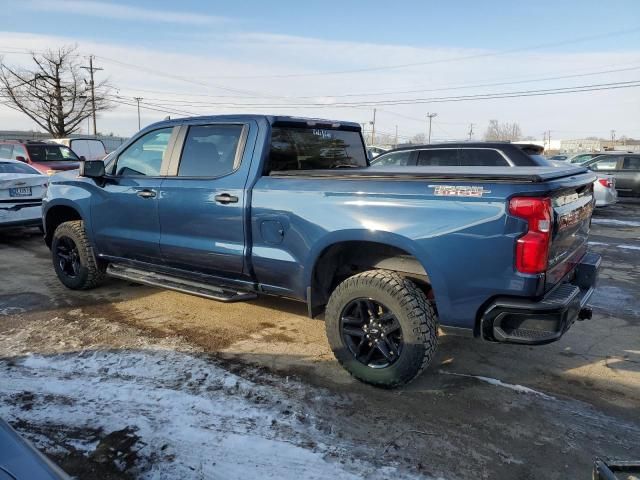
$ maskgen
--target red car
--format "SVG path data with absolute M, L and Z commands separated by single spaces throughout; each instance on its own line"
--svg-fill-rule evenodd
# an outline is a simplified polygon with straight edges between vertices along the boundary
M 29 141 L 25 142 L 17 140 L 4 140 L 0 142 L 0 159 L 11 159 L 25 162 L 44 174 L 51 175 L 60 171 L 70 170 L 78 168 L 80 159 L 72 150 L 65 146 L 53 143 Z

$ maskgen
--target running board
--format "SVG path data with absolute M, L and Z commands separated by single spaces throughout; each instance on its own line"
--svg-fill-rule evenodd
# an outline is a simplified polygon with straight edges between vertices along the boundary
M 243 292 L 232 289 L 216 286 L 165 274 L 141 270 L 131 267 L 118 264 L 109 264 L 106 272 L 109 276 L 133 282 L 172 290 L 198 296 L 223 302 L 235 302 L 252 300 L 258 297 L 254 292 Z

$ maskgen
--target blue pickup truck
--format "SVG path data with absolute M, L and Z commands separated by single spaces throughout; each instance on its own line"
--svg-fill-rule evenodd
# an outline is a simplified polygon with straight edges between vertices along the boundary
M 103 161 L 84 161 L 79 171 L 56 174 L 52 179 L 42 206 L 46 243 L 51 249 L 54 268 L 61 282 L 71 289 L 95 288 L 106 275 L 229 302 L 253 299 L 260 293 L 306 301 L 311 318 L 324 313 L 328 339 L 338 361 L 356 378 L 378 386 L 393 387 L 412 381 L 430 362 L 436 349 L 439 329 L 491 341 L 530 345 L 548 343 L 561 337 L 576 319 L 591 318 L 587 302 L 594 289 L 600 258 L 586 249 L 593 206 L 593 174 L 580 166 L 546 167 L 369 167 L 360 127 L 355 123 L 277 116 L 237 115 L 200 117 L 165 121 L 147 127 Z

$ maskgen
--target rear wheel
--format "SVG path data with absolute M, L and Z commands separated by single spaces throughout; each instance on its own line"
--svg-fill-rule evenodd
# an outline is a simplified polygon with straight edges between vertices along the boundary
M 437 347 L 437 317 L 433 308 L 421 290 L 412 282 L 394 272 L 382 270 L 372 270 L 350 277 L 339 285 L 330 297 L 326 312 L 326 327 L 329 343 L 339 363 L 355 377 L 364 382 L 383 387 L 391 388 L 408 383 L 421 373 L 429 364 Z
M 98 263 L 86 234 L 82 220 L 77 220 L 63 223 L 57 227 L 53 235 L 51 248 L 53 265 L 59 279 L 67 288 L 80 290 L 94 288 L 104 279 L 104 270 Z

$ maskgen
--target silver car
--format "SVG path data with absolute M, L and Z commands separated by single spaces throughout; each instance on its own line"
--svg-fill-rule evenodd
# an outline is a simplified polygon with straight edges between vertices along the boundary
M 602 207 L 612 205 L 616 203 L 618 198 L 617 191 L 615 187 L 615 178 L 611 175 L 598 173 L 596 181 L 594 183 L 594 195 L 596 202 L 596 207 Z

